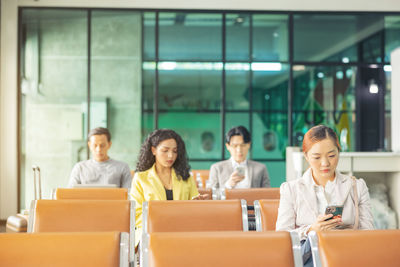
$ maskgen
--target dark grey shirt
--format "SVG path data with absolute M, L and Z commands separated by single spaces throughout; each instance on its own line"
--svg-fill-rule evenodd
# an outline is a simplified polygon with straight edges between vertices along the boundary
M 118 187 L 130 188 L 132 179 L 130 171 L 128 164 L 123 162 L 110 159 L 106 161 L 102 162 L 98 162 L 93 159 L 83 161 L 76 163 L 72 170 L 68 186 L 72 187 L 76 184 L 114 184 Z

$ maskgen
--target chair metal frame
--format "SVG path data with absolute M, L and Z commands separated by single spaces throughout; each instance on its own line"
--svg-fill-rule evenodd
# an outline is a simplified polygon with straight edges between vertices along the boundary
M 255 220 L 256 224 L 256 230 L 257 232 L 261 232 L 262 230 L 261 213 L 261 209 L 260 205 L 259 200 L 255 200 L 257 201 L 254 201 Z
M 308 235 L 308 237 L 310 240 L 311 250 L 312 254 L 312 258 L 314 265 L 314 267 L 322 267 L 322 264 L 319 252 L 318 245 L 318 237 L 316 232 L 315 231 L 311 231 Z
M 134 248 L 135 240 L 135 211 L 136 213 L 135 206 L 135 201 L 131 200 L 125 200 L 130 202 L 130 221 L 129 226 L 130 230 L 129 237 L 129 259 L 130 265 L 134 266 L 135 262 L 135 246 Z M 34 227 L 34 226 L 36 219 L 36 214 L 37 200 L 32 200 L 31 204 L 28 223 L 28 228 L 27 232 L 32 234 Z M 89 201 L 97 201 L 95 200 L 86 200 Z M 54 201 L 61 201 L 59 200 L 51 200 Z M 69 201 L 75 201 L 73 200 L 66 200 Z M 109 201 L 114 201 L 112 200 L 106 200 Z

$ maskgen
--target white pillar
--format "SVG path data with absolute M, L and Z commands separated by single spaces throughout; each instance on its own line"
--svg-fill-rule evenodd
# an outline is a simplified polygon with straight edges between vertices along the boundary
M 0 219 L 3 220 L 9 216 L 17 212 L 17 173 L 17 117 L 17 51 L 18 47 L 17 42 L 17 20 L 18 14 L 17 1 L 13 0 L 1 0 L 1 30 L 0 71 L 1 69 L 0 78 Z
M 400 99 L 400 47 L 396 49 L 391 53 L 391 64 L 392 68 L 391 79 L 392 84 L 391 87 L 391 135 L 392 151 L 396 152 L 400 152 L 400 107 L 399 103 Z

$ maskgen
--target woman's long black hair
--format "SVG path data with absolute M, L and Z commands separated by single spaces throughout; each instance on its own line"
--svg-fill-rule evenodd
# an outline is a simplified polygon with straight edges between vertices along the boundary
M 158 129 L 149 134 L 149 135 L 144 142 L 141 147 L 136 167 L 136 172 L 144 171 L 151 168 L 155 162 L 155 157 L 151 151 L 151 147 L 157 147 L 162 141 L 170 139 L 174 139 L 177 144 L 177 157 L 172 167 L 174 168 L 176 172 L 179 179 L 187 180 L 190 176 L 190 166 L 188 163 L 188 159 L 186 151 L 185 145 L 182 139 L 175 131 L 168 129 Z

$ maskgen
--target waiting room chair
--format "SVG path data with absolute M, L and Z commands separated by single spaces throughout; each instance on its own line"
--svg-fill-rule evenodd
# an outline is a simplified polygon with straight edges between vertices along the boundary
M 275 231 L 279 205 L 280 200 L 278 199 L 262 199 L 260 200 L 256 200 L 254 203 L 256 226 L 256 231 Z
M 93 232 L 91 233 L 40 233 L 0 234 L 0 262 L 1 266 L 13 267 L 18 266 L 42 267 L 46 266 L 59 267 L 63 266 L 86 267 L 90 266 L 103 267 L 128 267 L 129 236 L 128 233 L 112 232 Z
M 28 232 L 38 233 L 39 232 L 98 232 L 111 231 L 128 232 L 130 236 L 130 262 L 134 262 L 134 248 L 135 202 L 126 200 L 33 200 L 31 207 L 28 225 Z
M 162 232 L 197 231 L 248 231 L 247 212 L 247 206 L 245 200 L 231 200 L 227 201 L 217 200 L 207 200 L 197 201 L 189 200 L 187 201 L 151 201 L 143 203 L 143 233 Z
M 297 233 L 281 232 L 264 232 L 260 233 L 252 232 L 239 232 L 221 231 L 219 232 L 159 232 L 149 234 L 147 240 L 148 242 L 142 252 L 142 266 L 146 267 L 150 266 L 155 267 L 184 267 L 188 266 L 195 267 L 218 267 L 222 266 L 237 267 L 249 266 L 256 267 L 260 266 L 303 267 L 300 249 L 300 241 Z
M 400 262 L 400 230 L 348 230 L 344 231 L 333 231 L 311 232 L 309 235 L 311 243 L 313 260 L 315 267 L 327 266 L 331 267 L 348 266 L 374 267 L 379 266 L 392 267 L 399 266 Z
M 199 169 L 197 170 L 191 170 L 191 171 L 193 175 L 194 180 L 195 178 L 196 183 L 198 186 L 198 188 L 206 188 L 206 184 L 208 179 L 209 179 L 209 170 L 207 169 Z M 202 178 L 201 179 L 201 184 L 197 184 L 198 183 L 197 178 L 198 177 Z
M 72 199 L 79 200 L 77 199 L 85 200 L 83 199 L 92 200 L 128 200 L 128 188 L 57 188 L 55 195 L 57 200 L 63 200 Z
M 199 201 L 191 200 L 186 201 L 147 201 L 143 203 L 143 212 L 141 246 L 142 251 L 144 247 L 142 243 L 147 244 L 148 233 L 161 232 L 185 232 L 208 231 L 248 231 L 247 205 L 245 200 L 229 200 L 225 201 L 219 200 L 203 200 Z

